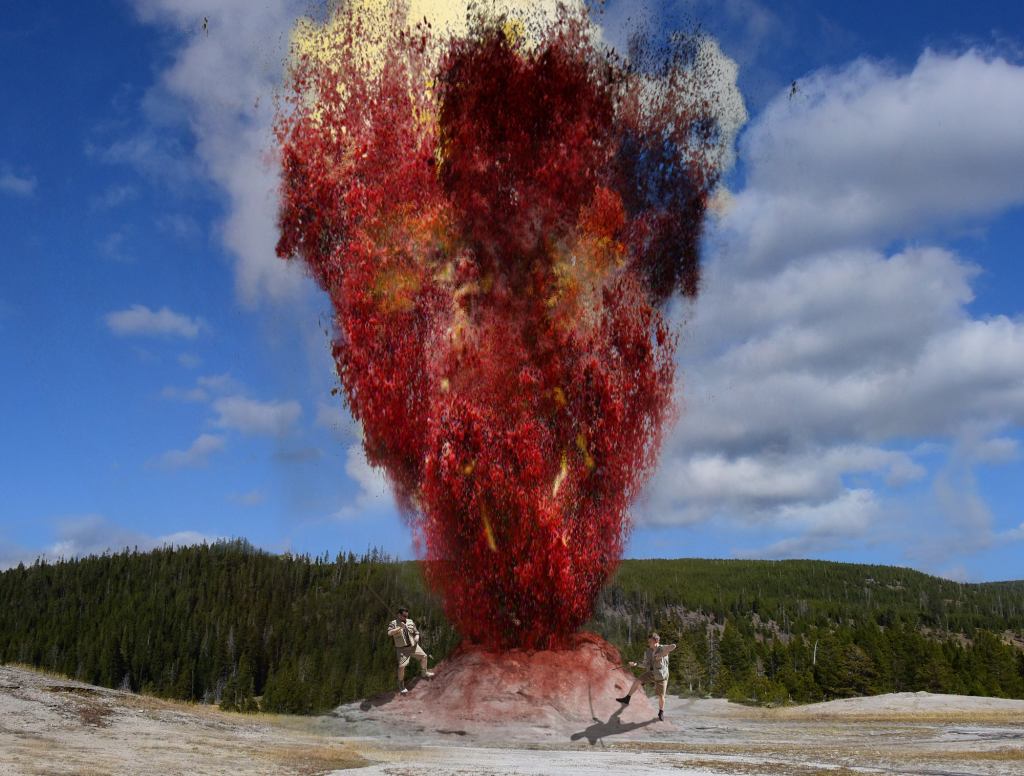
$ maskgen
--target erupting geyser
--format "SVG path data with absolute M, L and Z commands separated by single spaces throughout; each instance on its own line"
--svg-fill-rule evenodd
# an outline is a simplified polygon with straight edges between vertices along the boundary
M 705 207 L 731 136 L 717 119 L 717 94 L 708 71 L 706 41 L 693 37 L 622 60 L 605 47 L 583 8 L 516 17 L 474 12 L 449 29 L 409 23 L 409 4 L 361 1 L 339 6 L 323 26 L 307 22 L 298 29 L 277 131 L 283 167 L 279 256 L 301 258 L 333 301 L 336 331 L 334 354 L 349 408 L 363 426 L 367 459 L 387 472 L 425 558 L 428 581 L 442 594 L 447 614 L 467 639 L 493 649 L 557 647 L 588 619 L 595 596 L 619 560 L 629 523 L 628 509 L 655 465 L 663 427 L 672 410 L 675 338 L 661 311 L 673 293 L 697 294 L 698 244 Z

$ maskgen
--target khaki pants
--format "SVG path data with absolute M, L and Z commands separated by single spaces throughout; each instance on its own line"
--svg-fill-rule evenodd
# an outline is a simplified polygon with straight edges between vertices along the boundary
M 418 659 L 422 673 L 427 674 L 428 656 L 419 645 L 408 647 L 399 648 L 397 652 L 398 666 L 398 683 L 400 688 L 404 687 L 404 677 L 407 666 L 412 658 Z
M 651 671 L 646 671 L 635 680 L 632 688 L 630 689 L 629 694 L 634 693 L 642 685 L 653 685 L 659 699 L 659 708 L 664 708 L 665 698 L 667 690 L 668 678 L 663 678 L 659 672 Z
M 413 647 L 403 647 L 397 651 L 398 664 L 400 668 L 405 668 L 413 657 L 419 660 L 425 671 L 426 667 L 427 655 L 418 644 L 417 645 Z

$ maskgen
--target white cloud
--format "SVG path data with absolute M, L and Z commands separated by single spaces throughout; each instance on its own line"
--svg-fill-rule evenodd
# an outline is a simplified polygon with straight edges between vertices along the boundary
M 387 479 L 382 469 L 370 465 L 366 459 L 362 445 L 358 443 L 349 446 L 347 450 L 345 471 L 348 476 L 359 485 L 359 490 L 352 500 L 334 513 L 333 518 L 340 520 L 357 519 L 382 510 L 394 511 L 396 507 Z
M 162 454 L 152 465 L 167 469 L 198 468 L 206 465 L 210 456 L 214 453 L 223 450 L 225 446 L 225 439 L 221 436 L 203 433 L 199 435 L 187 450 L 170 450 Z
M 27 566 L 40 559 L 50 562 L 131 549 L 137 549 L 142 552 L 165 546 L 181 547 L 214 542 L 224 539 L 193 530 L 181 530 L 157 536 L 147 534 L 122 526 L 97 513 L 58 519 L 54 525 L 54 541 L 44 548 L 34 550 L 8 542 L 0 536 L 0 571 L 14 567 L 23 562 Z
M 638 509 L 638 515 L 648 524 L 698 523 L 714 516 L 726 516 L 748 525 L 771 524 L 781 519 L 789 521 L 802 510 L 821 510 L 823 504 L 836 502 L 849 492 L 843 478 L 856 474 L 871 475 L 882 478 L 888 483 L 898 485 L 922 478 L 926 472 L 905 453 L 862 445 L 838 445 L 805 449 L 798 446 L 785 450 L 759 449 L 754 445 L 749 453 L 731 456 L 718 452 L 675 451 L 664 458 L 646 500 Z
M 292 24 L 308 7 L 297 0 L 273 0 L 255 5 L 245 0 L 204 1 L 192 0 L 133 0 L 141 21 L 170 29 L 182 44 L 145 101 L 152 113 L 177 115 L 195 137 L 195 155 L 201 174 L 212 180 L 228 196 L 227 213 L 219 231 L 223 244 L 234 258 L 237 294 L 245 304 L 254 304 L 263 299 L 284 300 L 295 298 L 305 281 L 300 267 L 281 261 L 275 256 L 278 179 L 271 132 L 274 91 L 281 84 L 285 54 Z M 157 121 L 144 133 L 108 150 L 107 154 L 143 167 L 152 165 L 153 154 L 162 148 Z M 208 18 L 208 34 L 201 33 L 200 20 Z
M 108 313 L 104 318 L 107 326 L 115 334 L 119 336 L 149 335 L 176 336 L 193 340 L 206 325 L 200 318 L 192 318 L 173 311 L 166 307 L 154 311 L 144 305 L 136 304 L 127 309 Z
M 167 386 L 163 388 L 160 395 L 165 399 L 199 403 L 209 401 L 212 395 L 224 393 L 233 390 L 238 387 L 236 382 L 228 372 L 223 374 L 200 376 L 196 379 L 195 385 L 190 388 L 180 388 L 173 386 Z
M 862 539 L 869 534 L 880 516 L 880 506 L 874 492 L 864 489 L 846 489 L 834 499 L 825 503 L 809 505 L 786 505 L 779 510 L 775 518 L 776 528 L 787 533 L 797 530 L 799 534 L 781 539 L 760 548 L 736 551 L 738 557 L 779 558 L 791 558 L 808 557 L 833 550 L 850 540 Z
M 194 354 L 185 352 L 180 354 L 177 359 L 179 365 L 187 369 L 194 369 L 199 367 L 202 363 L 202 359 Z
M 213 424 L 220 428 L 237 430 L 244 433 L 277 436 L 282 436 L 288 432 L 301 415 L 301 406 L 295 400 L 283 401 L 260 401 L 240 396 L 231 396 L 218 399 L 212 404 L 218 415 Z
M 35 192 L 37 185 L 37 179 L 33 176 L 22 176 L 15 173 L 5 165 L 0 165 L 0 192 L 21 197 L 31 197 Z
M 837 72 L 819 71 L 801 79 L 799 98 L 774 100 L 740 141 L 740 153 L 751 167 L 747 188 L 738 194 L 726 225 L 736 239 L 735 258 L 751 265 L 774 264 L 816 251 L 851 245 L 879 245 L 935 227 L 960 224 L 1024 201 L 1024 68 L 973 50 L 956 57 L 926 51 L 910 73 L 900 73 L 877 63 L 861 60 Z
M 678 311 L 687 321 L 680 353 L 683 415 L 666 442 L 664 456 L 637 517 L 648 524 L 691 524 L 714 519 L 782 534 L 782 538 L 741 554 L 781 557 L 828 551 L 870 540 L 865 528 L 891 507 L 889 491 L 928 477 L 924 456 L 958 456 L 957 473 L 936 476 L 928 509 L 945 516 L 933 548 L 915 557 L 937 569 L 949 566 L 950 552 L 963 554 L 992 545 L 997 520 L 969 478 L 973 465 L 1016 460 L 1019 448 L 1011 431 L 1024 425 L 1024 317 L 975 317 L 969 309 L 979 268 L 946 248 L 920 244 L 883 254 L 882 244 L 993 215 L 1024 200 L 1024 69 L 971 51 L 957 58 L 926 53 L 911 73 L 901 74 L 867 62 L 801 79 L 801 100 L 780 94 L 740 140 L 747 167 L 747 186 L 730 196 L 709 237 L 707 270 L 701 298 Z

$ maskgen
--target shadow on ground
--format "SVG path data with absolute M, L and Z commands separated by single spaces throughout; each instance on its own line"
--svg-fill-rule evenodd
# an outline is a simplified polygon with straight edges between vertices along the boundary
M 606 737 L 625 733 L 648 726 L 657 720 L 657 717 L 643 722 L 629 723 L 624 723 L 620 720 L 620 716 L 626 707 L 622 707 L 611 715 L 606 722 L 594 717 L 594 723 L 583 730 L 571 735 L 570 740 L 577 741 L 585 737 L 592 746 L 602 741 Z
M 588 699 L 590 703 L 591 716 L 594 723 L 583 730 L 571 735 L 570 740 L 575 742 L 585 737 L 592 746 L 599 742 L 603 744 L 603 738 L 613 735 L 618 735 L 648 726 L 658 719 L 654 718 L 647 721 L 632 723 L 623 723 L 620 718 L 622 713 L 627 707 L 623 705 L 610 715 L 607 721 L 599 720 L 594 711 L 592 693 L 588 686 Z

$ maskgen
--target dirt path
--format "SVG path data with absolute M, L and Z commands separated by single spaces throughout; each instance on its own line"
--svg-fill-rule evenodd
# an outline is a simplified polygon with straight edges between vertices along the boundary
M 924 774 L 940 776 L 1024 776 L 1024 701 L 913 694 L 891 695 L 776 710 L 751 709 L 717 700 L 668 699 L 668 723 L 624 721 L 602 703 L 594 704 L 596 719 L 553 721 L 548 714 L 543 728 L 521 721 L 513 725 L 487 720 L 457 728 L 435 726 L 428 710 L 397 727 L 388 706 L 404 699 L 391 697 L 341 707 L 332 714 L 318 717 L 250 717 L 108 690 L 21 669 L 0 666 L 0 774 L 300 774 L 311 776 L 358 768 L 367 776 L 475 776 L 482 775 L 563 776 L 589 774 L 674 774 L 684 776 L 703 774 L 832 774 Z

